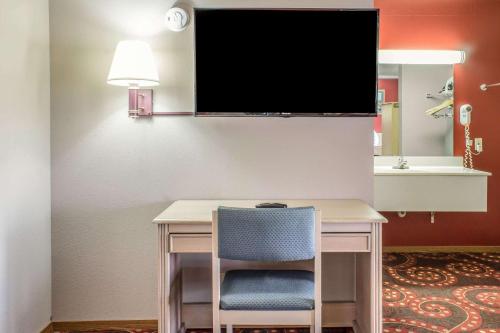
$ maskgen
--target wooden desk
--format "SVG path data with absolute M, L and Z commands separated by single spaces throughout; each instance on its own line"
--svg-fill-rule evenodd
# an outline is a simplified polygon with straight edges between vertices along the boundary
M 211 213 L 220 206 L 237 207 L 253 207 L 257 204 L 265 202 L 275 202 L 286 203 L 290 207 L 312 206 L 321 211 L 322 221 L 322 253 L 341 252 L 356 253 L 356 299 L 351 308 L 336 304 L 323 304 L 323 325 L 334 326 L 350 324 L 354 327 L 356 332 L 382 333 L 382 277 L 381 246 L 382 223 L 388 222 L 385 218 L 361 200 L 291 200 L 271 199 L 269 200 L 184 200 L 176 201 L 152 221 L 158 225 L 159 272 L 158 287 L 159 311 L 159 333 L 176 333 L 182 330 L 183 315 L 181 267 L 179 254 L 188 253 L 211 253 Z M 199 307 L 197 316 L 210 315 L 201 313 L 205 308 Z M 329 319 L 330 311 L 336 319 Z

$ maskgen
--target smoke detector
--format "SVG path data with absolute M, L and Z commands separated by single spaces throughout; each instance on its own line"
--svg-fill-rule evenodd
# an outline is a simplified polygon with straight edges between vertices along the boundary
M 179 32 L 185 30 L 189 24 L 190 19 L 189 14 L 185 9 L 178 7 L 173 7 L 167 11 L 165 18 L 165 23 L 169 30 L 176 32 Z

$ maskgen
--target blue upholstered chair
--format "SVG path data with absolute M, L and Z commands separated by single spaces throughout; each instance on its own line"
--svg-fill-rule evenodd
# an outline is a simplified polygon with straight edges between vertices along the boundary
M 213 291 L 213 333 L 220 333 L 221 325 L 225 325 L 227 333 L 232 333 L 232 325 L 309 325 L 312 333 L 321 333 L 321 224 L 319 211 L 315 211 L 313 207 L 295 208 L 234 208 L 220 207 L 213 215 L 212 287 Z M 221 285 L 220 259 L 262 262 L 286 262 L 304 260 L 314 260 L 314 272 L 299 270 L 233 270 L 227 272 Z

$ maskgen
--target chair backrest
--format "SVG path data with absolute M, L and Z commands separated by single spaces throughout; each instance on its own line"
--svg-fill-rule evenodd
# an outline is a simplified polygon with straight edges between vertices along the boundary
M 313 207 L 293 208 L 240 208 L 218 207 L 217 218 L 218 254 L 219 258 L 235 260 L 273 262 L 292 261 L 313 259 L 315 255 L 315 211 Z

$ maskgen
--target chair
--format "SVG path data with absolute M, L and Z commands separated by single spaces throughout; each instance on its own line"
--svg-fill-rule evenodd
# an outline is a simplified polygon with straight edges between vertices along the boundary
M 311 207 L 299 208 L 236 208 L 220 207 L 212 214 L 212 275 L 213 305 L 213 333 L 220 333 L 221 325 L 226 325 L 226 333 L 232 333 L 233 325 L 306 325 L 311 327 L 311 333 L 321 333 L 321 225 L 320 212 Z M 226 272 L 221 286 L 220 259 L 262 262 L 285 262 L 314 259 L 314 273 L 302 270 L 235 270 Z

